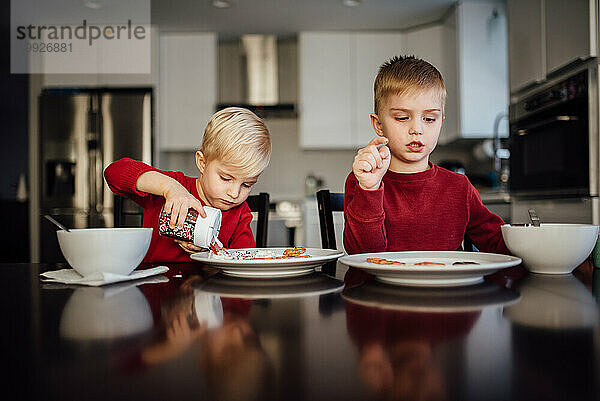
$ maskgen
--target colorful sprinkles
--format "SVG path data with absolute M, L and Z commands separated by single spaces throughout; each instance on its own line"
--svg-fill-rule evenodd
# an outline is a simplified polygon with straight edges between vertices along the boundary
M 198 212 L 193 209 L 189 209 L 185 220 L 181 229 L 177 228 L 169 228 L 171 213 L 167 213 L 163 208 L 159 216 L 159 234 L 165 236 L 188 242 L 193 242 L 195 225 L 198 217 Z

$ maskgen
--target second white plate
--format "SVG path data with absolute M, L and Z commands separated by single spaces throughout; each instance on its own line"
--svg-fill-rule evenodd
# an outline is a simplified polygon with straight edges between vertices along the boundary
M 478 252 L 446 251 L 407 251 L 405 252 L 391 252 L 369 253 L 350 255 L 340 258 L 340 262 L 351 267 L 358 268 L 376 276 L 378 280 L 392 284 L 414 286 L 453 286 L 475 284 L 483 281 L 483 276 L 493 273 L 501 269 L 521 264 L 521 259 L 517 257 L 498 254 Z M 380 258 L 406 263 L 403 265 L 383 265 L 367 262 L 367 258 Z M 428 262 L 439 263 L 443 265 L 415 265 L 422 262 Z M 474 264 L 453 265 L 457 262 L 470 262 Z

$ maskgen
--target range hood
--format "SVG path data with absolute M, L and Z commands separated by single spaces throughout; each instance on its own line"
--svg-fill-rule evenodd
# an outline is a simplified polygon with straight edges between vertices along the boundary
M 282 39 L 272 35 L 253 35 L 242 35 L 239 39 L 219 41 L 219 100 L 218 109 L 233 106 L 248 107 L 262 117 L 296 117 L 297 69 L 297 47 L 295 38 Z

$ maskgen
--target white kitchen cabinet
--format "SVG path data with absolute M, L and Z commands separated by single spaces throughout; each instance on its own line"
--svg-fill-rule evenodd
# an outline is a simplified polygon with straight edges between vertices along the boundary
M 351 35 L 347 33 L 300 33 L 298 45 L 299 59 L 299 117 L 300 145 L 304 148 L 351 148 L 351 140 L 352 95 L 351 86 Z
M 437 24 L 429 27 L 411 30 L 404 33 L 402 41 L 403 47 L 403 54 L 410 55 L 423 59 L 433 65 L 441 72 L 444 77 L 450 72 L 456 69 L 449 69 L 447 61 L 447 57 L 443 39 L 447 32 L 442 24 Z
M 597 0 L 544 0 L 545 20 L 546 65 L 548 74 L 579 59 L 585 59 L 597 56 L 596 41 Z
M 158 124 L 158 131 L 160 151 L 171 151 L 194 150 L 200 146 L 205 126 L 215 110 L 217 99 L 217 38 L 215 33 L 165 33 L 160 36 L 159 65 L 158 111 L 159 115 Z
M 542 0 L 508 0 L 507 4 L 509 48 L 509 68 L 510 92 L 512 93 L 529 84 L 544 81 L 546 72 L 542 27 L 544 23 L 542 12 Z
M 78 74 L 65 73 L 59 74 L 41 74 L 43 87 L 97 87 L 101 86 L 120 87 L 155 87 L 158 82 L 158 28 L 152 25 L 150 40 L 150 74 L 137 74 L 133 73 L 121 74 L 96 74 L 92 73 Z M 110 52 L 113 52 L 115 48 L 103 46 L 101 41 L 95 45 L 96 51 L 94 55 L 99 71 L 103 70 L 102 63 L 115 58 L 113 53 L 110 58 L 105 56 Z M 126 63 L 129 58 L 123 57 L 120 62 Z M 137 66 L 136 62 L 133 66 Z
M 532 84 L 543 82 L 547 75 L 568 65 L 577 60 L 583 60 L 597 56 L 597 32 L 598 4 L 597 0 L 507 0 L 509 36 L 510 92 L 514 93 Z
M 355 149 L 366 145 L 375 135 L 370 122 L 370 115 L 373 111 L 373 82 L 380 65 L 393 56 L 401 53 L 401 34 L 394 32 L 362 33 L 338 32 L 304 32 L 299 35 L 299 125 L 301 147 L 307 149 Z
M 447 116 L 440 142 L 444 143 L 460 138 L 489 138 L 493 136 L 494 121 L 497 116 L 508 111 L 509 96 L 508 77 L 507 32 L 505 3 L 496 1 L 459 3 L 445 21 L 442 36 L 444 50 L 444 63 L 447 74 L 444 78 L 446 83 L 448 95 L 446 112 Z M 508 137 L 508 124 L 501 124 L 498 131 L 501 137 Z

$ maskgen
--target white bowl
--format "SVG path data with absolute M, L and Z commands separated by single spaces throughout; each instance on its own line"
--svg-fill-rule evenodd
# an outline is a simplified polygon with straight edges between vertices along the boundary
M 140 264 L 147 252 L 150 244 L 152 233 L 152 228 L 92 228 L 88 229 L 73 229 L 68 232 L 61 230 L 57 231 L 58 241 L 62 252 L 68 263 L 83 277 L 96 272 L 103 272 L 128 275 Z
M 540 227 L 503 225 L 501 229 L 504 240 L 511 253 L 523 259 L 524 266 L 531 272 L 549 274 L 569 274 L 590 255 L 598 239 L 598 226 L 582 224 L 541 224 Z

